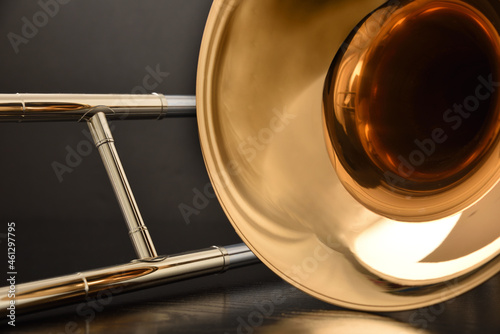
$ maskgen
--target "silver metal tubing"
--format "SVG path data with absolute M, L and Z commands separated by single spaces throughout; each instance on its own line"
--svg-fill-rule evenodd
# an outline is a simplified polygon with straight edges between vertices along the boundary
M 196 116 L 196 100 L 195 96 L 178 96 L 173 95 L 171 96 L 165 96 L 167 103 L 167 110 L 166 117 L 185 117 Z
M 0 316 L 6 316 L 13 307 L 16 315 L 42 310 L 77 302 L 84 302 L 90 298 L 100 298 L 108 300 L 114 295 L 196 277 L 222 272 L 230 268 L 253 264 L 258 262 L 257 258 L 245 245 L 241 244 L 225 247 L 213 247 L 194 252 L 177 255 L 146 260 L 135 260 L 129 263 L 106 268 L 93 270 L 49 279 L 20 284 L 13 287 L 6 287 L 0 288 Z
M 196 100 L 194 96 L 167 96 L 155 93 L 148 95 L 127 95 L 105 94 L 0 94 L 0 122 L 25 122 L 48 121 L 78 121 L 87 120 L 96 113 L 96 108 L 100 106 L 109 107 L 107 115 L 108 120 L 131 119 L 160 119 L 164 117 L 190 117 L 196 115 Z
M 129 230 L 129 235 L 131 239 L 137 255 L 139 259 L 154 258 L 157 254 L 152 240 L 140 212 L 114 144 L 114 140 L 106 118 L 106 114 L 102 111 L 107 109 L 97 107 L 98 112 L 92 116 L 88 122 L 89 128 L 97 148 L 100 154 L 126 222 Z
M 238 244 L 227 246 L 225 248 L 229 256 L 228 270 L 230 267 L 231 269 L 259 262 L 255 255 L 249 249 L 244 243 L 240 243 L 242 244 Z

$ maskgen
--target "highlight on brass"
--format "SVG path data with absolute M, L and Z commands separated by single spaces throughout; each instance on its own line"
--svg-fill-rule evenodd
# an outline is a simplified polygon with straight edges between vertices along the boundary
M 324 113 L 331 156 L 336 169 L 348 191 L 371 210 L 390 218 L 406 221 L 425 221 L 443 218 L 464 210 L 485 195 L 498 181 L 500 174 L 499 146 L 500 110 L 498 88 L 500 80 L 500 38 L 498 32 L 497 2 L 491 1 L 472 1 L 450 0 L 440 1 L 416 0 L 396 2 L 391 1 L 370 14 L 358 25 L 334 60 L 328 74 L 324 95 Z

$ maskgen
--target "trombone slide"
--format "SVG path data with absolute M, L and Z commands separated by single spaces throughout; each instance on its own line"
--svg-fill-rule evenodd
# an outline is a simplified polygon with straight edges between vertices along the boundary
M 143 260 L 134 260 L 129 263 L 120 265 L 73 274 L 21 284 L 8 286 L 0 288 L 0 316 L 7 317 L 11 311 L 16 315 L 47 309 L 77 302 L 87 301 L 91 298 L 105 299 L 120 293 L 135 291 L 141 289 L 201 276 L 223 272 L 228 269 L 257 263 L 258 260 L 245 244 L 237 244 L 224 247 L 213 247 L 193 252 Z
M 225 247 L 214 247 L 198 251 L 171 256 L 158 257 L 153 243 L 141 216 L 114 145 L 114 140 L 108 126 L 107 120 L 140 119 L 160 119 L 164 117 L 186 117 L 195 116 L 196 100 L 194 96 L 165 96 L 160 94 L 142 95 L 121 95 L 103 94 L 97 95 L 75 94 L 1 94 L 0 99 L 0 122 L 83 121 L 88 123 L 95 143 L 99 150 L 127 224 L 138 259 L 126 264 L 17 285 L 13 282 L 7 282 L 11 285 L 0 288 L 0 315 L 5 316 L 42 310 L 92 298 L 108 297 L 118 293 L 127 292 L 209 274 L 219 273 L 231 268 L 257 263 L 259 261 L 246 245 L 238 244 Z

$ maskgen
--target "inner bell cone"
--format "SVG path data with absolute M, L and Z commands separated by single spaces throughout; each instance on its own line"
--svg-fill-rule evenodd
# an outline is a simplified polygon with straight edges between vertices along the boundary
M 500 86 L 499 64 L 500 54 L 500 40 L 494 22 L 468 3 L 461 1 L 407 1 L 397 7 L 389 5 L 384 6 L 370 15 L 355 29 L 333 61 L 325 83 L 324 108 L 327 142 L 335 168 L 347 189 L 367 207 L 390 218 L 401 220 L 423 221 L 441 218 L 465 209 L 484 195 L 498 180 L 498 136 L 500 127 L 498 90 Z

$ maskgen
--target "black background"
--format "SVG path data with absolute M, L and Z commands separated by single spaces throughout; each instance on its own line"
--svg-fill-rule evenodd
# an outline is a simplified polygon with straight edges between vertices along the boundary
M 0 1 L 0 93 L 133 93 L 144 90 L 143 80 L 148 74 L 148 67 L 168 74 L 154 91 L 165 94 L 194 95 L 199 47 L 211 0 L 123 1 L 74 0 L 59 6 L 59 11 L 26 43 L 19 44 L 17 55 L 8 36 L 9 32 L 22 36 L 25 16 L 31 23 L 41 9 L 37 1 Z M 16 241 L 18 280 L 25 281 L 109 265 L 127 262 L 135 256 L 127 234 L 127 230 L 97 151 L 93 149 L 71 173 L 64 173 L 60 183 L 53 166 L 54 161 L 65 165 L 68 151 L 88 146 L 89 141 L 83 132 L 88 129 L 85 123 L 2 123 L 0 127 L 0 233 L 6 233 L 7 223 L 14 220 L 17 227 Z M 190 118 L 155 121 L 123 121 L 114 123 L 116 145 L 145 222 L 151 233 L 159 254 L 170 254 L 217 244 L 222 245 L 239 241 L 216 200 L 212 199 L 198 215 L 191 215 L 187 224 L 178 207 L 182 203 L 192 207 L 196 189 L 202 191 L 209 182 L 198 143 L 196 119 Z

